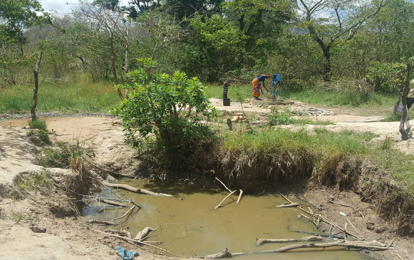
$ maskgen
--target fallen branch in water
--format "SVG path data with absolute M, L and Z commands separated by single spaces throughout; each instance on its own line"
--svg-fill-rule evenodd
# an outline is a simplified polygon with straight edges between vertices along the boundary
M 243 193 L 243 190 L 240 189 L 239 192 L 239 196 L 236 203 L 237 205 L 240 201 Z
M 321 241 L 327 239 L 320 236 L 310 236 L 306 237 L 297 239 L 257 239 L 257 244 L 258 246 L 262 245 L 266 243 L 287 243 L 294 242 L 313 241 Z
M 123 218 L 136 208 L 135 204 L 134 206 L 133 206 L 121 216 L 120 217 L 116 217 L 109 220 L 110 221 L 111 221 Z
M 363 239 L 356 235 L 348 231 L 341 227 L 337 224 L 331 221 L 325 217 L 320 214 L 315 214 L 309 207 L 309 211 L 303 208 L 299 205 L 298 205 L 295 207 L 310 215 L 311 217 L 307 219 L 314 221 L 316 219 L 314 218 L 319 219 L 317 224 L 314 222 L 317 227 L 320 219 L 321 220 L 328 224 L 357 239 L 358 240 L 363 241 Z M 279 207 L 285 205 L 289 205 L 296 204 L 294 203 L 282 194 L 280 193 L 279 192 L 280 196 L 281 196 L 291 204 L 283 204 L 277 207 Z M 290 206 L 293 207 L 295 206 Z
M 215 210 L 221 207 L 221 206 L 228 197 L 229 197 L 237 191 L 238 190 L 233 190 L 235 191 L 230 192 L 218 205 L 214 208 Z
M 283 204 L 282 204 L 278 206 L 275 207 L 277 208 L 281 208 L 292 207 L 296 207 L 300 205 L 297 203 L 285 203 Z
M 216 177 L 214 178 L 221 183 L 224 187 L 224 188 L 230 192 L 232 192 L 221 180 Z
M 154 192 L 144 189 L 133 187 L 129 185 L 125 184 L 117 184 L 109 183 L 105 181 L 104 181 L 101 183 L 105 186 L 113 188 L 117 188 L 126 190 L 132 192 L 136 193 L 149 195 L 163 197 L 173 197 L 173 196 L 169 194 L 159 193 Z
M 124 207 L 126 207 L 126 205 L 121 203 L 105 199 L 98 198 L 98 201 L 103 203 L 115 206 Z
M 354 241 L 347 241 L 341 240 L 341 241 L 321 243 L 298 244 L 286 246 L 278 249 L 270 250 L 255 252 L 247 252 L 231 253 L 226 247 L 225 251 L 216 254 L 208 255 L 201 258 L 213 259 L 238 256 L 254 254 L 263 254 L 278 253 L 282 253 L 298 249 L 311 248 L 320 248 L 324 249 L 330 247 L 344 247 L 345 249 L 349 248 L 353 248 L 373 250 L 387 250 L 393 248 L 381 243 L 374 241 L 370 242 Z M 320 252 L 314 250 L 308 252 Z
M 104 221 L 92 220 L 88 220 L 87 223 L 92 224 L 97 224 L 110 225 L 114 225 L 115 223 L 108 221 Z

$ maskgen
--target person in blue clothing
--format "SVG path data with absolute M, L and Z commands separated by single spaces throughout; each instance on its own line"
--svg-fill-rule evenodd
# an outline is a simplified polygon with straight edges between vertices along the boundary
M 265 88 L 267 92 L 269 91 L 265 86 L 265 80 L 266 78 L 270 78 L 272 76 L 269 74 L 264 74 L 266 75 L 261 75 L 257 77 L 252 80 L 252 86 L 254 90 L 255 86 L 260 82 L 262 82 L 262 84 L 260 84 L 264 87 L 262 88 Z

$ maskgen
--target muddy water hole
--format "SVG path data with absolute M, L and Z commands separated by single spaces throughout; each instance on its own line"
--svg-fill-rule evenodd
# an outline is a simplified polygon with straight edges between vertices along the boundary
M 321 234 L 314 226 L 305 219 L 297 217 L 301 212 L 295 208 L 276 208 L 276 206 L 286 202 L 282 197 L 271 195 L 254 196 L 245 194 L 237 205 L 237 194 L 226 200 L 221 208 L 214 209 L 228 193 L 222 190 L 214 189 L 201 189 L 197 187 L 189 187 L 179 183 L 153 182 L 146 179 L 128 179 L 124 178 L 119 180 L 120 183 L 164 193 L 172 194 L 174 197 L 157 197 L 133 193 L 123 190 L 116 190 L 117 195 L 110 189 L 102 187 L 99 197 L 114 198 L 119 196 L 139 204 L 143 208 L 134 211 L 126 221 L 122 219 L 117 220 L 111 229 L 122 229 L 130 232 L 132 237 L 148 226 L 154 228 L 158 227 L 147 239 L 147 241 L 162 241 L 161 247 L 168 250 L 178 256 L 187 257 L 203 256 L 220 252 L 227 248 L 233 252 L 255 252 L 280 248 L 291 244 L 265 244 L 261 246 L 256 246 L 256 238 L 271 238 L 275 239 L 302 238 L 307 236 L 311 233 Z M 236 257 L 243 260 L 258 259 L 285 259 L 354 260 L 366 259 L 356 251 L 333 248 L 311 250 L 307 249 L 302 251 L 298 250 L 285 253 L 273 254 L 252 254 Z M 99 202 L 83 207 L 83 214 L 89 219 L 104 221 L 124 215 L 128 209 L 105 205 Z M 293 200 L 298 203 L 307 204 L 303 201 Z M 100 227 L 104 230 L 109 227 Z

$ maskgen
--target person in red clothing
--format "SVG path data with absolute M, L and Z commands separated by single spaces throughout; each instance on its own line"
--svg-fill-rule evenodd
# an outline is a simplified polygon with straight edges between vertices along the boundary
M 272 76 L 269 74 L 264 74 L 266 75 L 261 75 L 257 77 L 252 80 L 252 85 L 253 89 L 259 82 L 262 82 L 263 86 L 266 90 L 267 92 L 268 90 L 265 86 L 265 80 L 266 78 L 270 78 Z
M 261 100 L 260 97 L 260 91 L 261 91 L 263 95 L 263 91 L 260 83 L 257 83 L 253 88 L 253 97 L 257 100 Z

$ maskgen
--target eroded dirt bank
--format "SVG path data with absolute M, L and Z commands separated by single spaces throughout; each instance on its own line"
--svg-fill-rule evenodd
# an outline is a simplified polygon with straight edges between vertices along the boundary
M 50 213 L 50 206 L 63 203 L 42 195 L 18 202 L 7 199 L 0 201 L 1 214 L 0 227 L 7 231 L 0 234 L 0 250 L 7 253 L 5 259 L 117 259 L 113 247 L 122 243 L 90 230 L 92 227 L 86 225 L 83 220 L 70 216 L 60 218 Z M 307 191 L 300 195 L 317 207 L 331 219 L 343 226 L 350 222 L 354 225 L 359 234 L 368 240 L 378 240 L 388 244 L 392 242 L 397 249 L 375 254 L 390 260 L 398 254 L 405 259 L 410 259 L 411 254 L 414 250 L 414 240 L 405 238 L 403 239 L 395 235 L 395 227 L 385 222 L 376 214 L 372 204 L 361 202 L 361 197 L 353 192 L 340 192 L 336 189 L 329 189 L 318 186 L 309 185 Z M 77 138 L 85 143 L 85 147 L 94 149 L 97 164 L 123 175 L 133 175 L 139 162 L 136 160 L 134 151 L 123 144 L 122 128 L 118 121 L 108 118 L 85 117 L 83 118 L 47 118 L 48 128 L 53 132 L 52 139 L 59 141 L 72 141 Z M 2 148 L 0 162 L 4 164 L 5 158 L 15 158 L 13 152 L 22 156 L 17 162 L 21 163 L 27 160 L 29 166 L 34 160 L 30 157 L 27 146 L 35 145 L 25 135 L 26 119 L 20 120 L 9 120 L 0 122 Z M 361 127 L 370 127 L 370 130 L 380 135 L 379 139 L 385 140 L 385 136 L 396 136 L 398 127 L 384 127 L 383 123 L 343 123 L 327 127 L 338 128 L 344 126 L 349 129 L 361 130 Z M 7 166 L 1 165 L 0 174 L 10 179 L 10 172 L 14 172 L 15 162 Z M 46 227 L 46 233 L 36 233 L 30 230 L 30 223 L 34 223 L 41 230 Z M 24 251 L 16 241 L 25 241 L 30 242 Z M 15 141 L 22 142 L 27 142 L 22 146 L 15 146 Z M 31 172 L 31 169 L 23 169 L 19 173 Z M 36 252 L 36 258 L 25 252 Z M 144 259 L 154 259 L 154 256 L 144 256 Z M 14 147 L 21 150 L 6 149 L 4 147 Z M 38 243 L 39 238 L 42 238 L 42 243 Z M 339 213 L 345 213 L 346 217 Z

